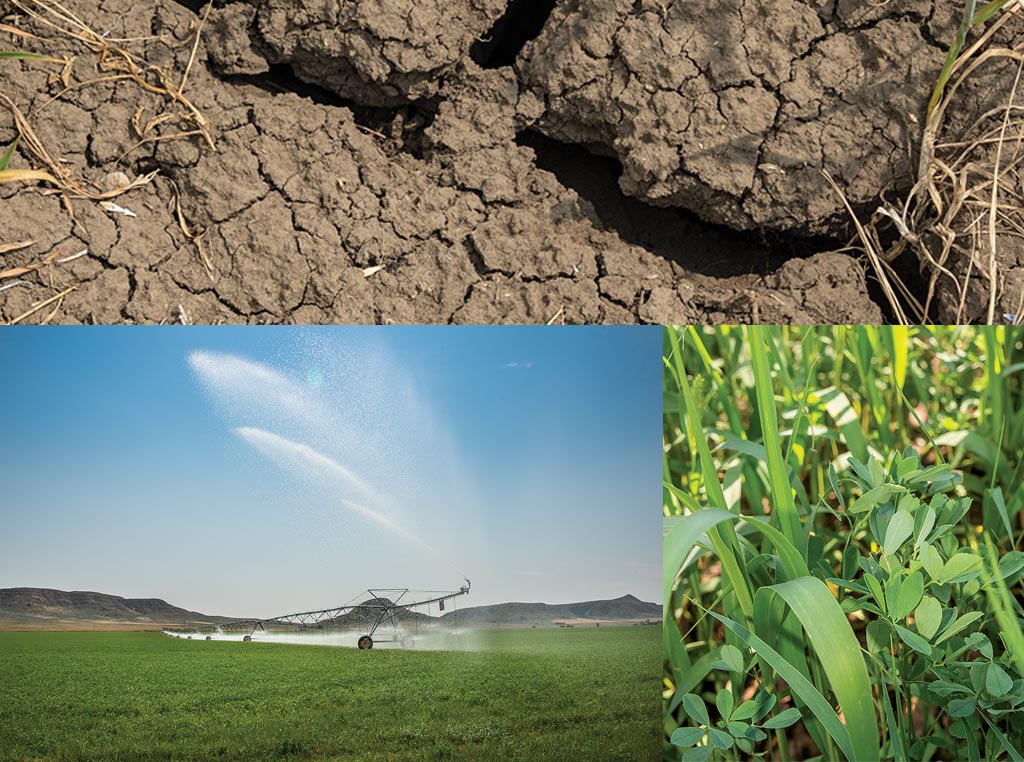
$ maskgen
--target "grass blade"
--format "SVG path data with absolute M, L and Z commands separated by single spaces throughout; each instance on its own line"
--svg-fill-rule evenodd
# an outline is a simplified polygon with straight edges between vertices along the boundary
M 848 760 L 854 760 L 849 731 L 842 723 L 834 709 L 809 680 L 803 676 L 799 670 L 787 661 L 766 642 L 736 622 L 709 610 L 710 615 L 719 621 L 730 631 L 741 639 L 780 675 L 789 685 L 793 692 L 799 695 L 814 715 L 828 731 Z
M 715 525 L 725 520 L 739 518 L 735 515 L 725 510 L 707 509 L 686 516 L 674 526 L 664 539 L 663 546 L 663 599 L 668 603 L 672 586 L 686 556 L 704 534 Z
M 769 338 L 762 326 L 750 326 L 747 333 L 753 369 L 758 408 L 767 460 L 772 499 L 781 530 L 795 547 L 802 548 L 803 544 L 801 525 L 794 501 L 788 471 L 783 460 L 774 395 L 766 348 Z
M 19 134 L 12 143 L 0 157 L 0 171 L 8 170 L 7 169 L 15 151 L 21 136 Z
M 871 683 L 859 643 L 837 601 L 822 581 L 812 577 L 802 578 L 759 589 L 755 598 L 755 629 L 763 635 L 779 630 L 773 616 L 773 598 L 777 596 L 785 601 L 801 623 L 815 652 L 818 656 L 844 714 L 849 732 L 851 760 L 879 760 L 878 729 L 872 699 Z M 838 745 L 840 740 L 830 728 L 830 733 Z

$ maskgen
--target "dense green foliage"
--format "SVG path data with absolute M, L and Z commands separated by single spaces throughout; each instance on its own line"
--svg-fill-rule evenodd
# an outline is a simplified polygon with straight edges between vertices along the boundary
M 280 758 L 339 758 L 365 760 L 560 760 L 573 759 L 650 760 L 658 757 L 657 684 L 659 633 L 655 627 L 608 627 L 599 629 L 490 631 L 478 634 L 479 651 L 441 652 L 355 649 L 291 645 L 177 640 L 155 633 L 0 633 L 0 759 L 111 760 L 264 760 Z
M 665 415 L 665 758 L 702 761 L 770 756 L 777 759 L 1020 760 L 1024 741 L 1024 641 L 1020 600 L 1024 554 L 1019 550 L 1024 512 L 1024 329 L 1017 327 L 861 327 L 666 328 Z

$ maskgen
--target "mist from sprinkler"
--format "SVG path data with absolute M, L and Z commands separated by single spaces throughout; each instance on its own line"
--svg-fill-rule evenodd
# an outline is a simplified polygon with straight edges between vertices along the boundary
M 404 479 L 400 476 L 411 467 L 427 469 L 425 476 L 440 480 L 444 487 L 463 481 L 442 478 L 456 461 L 444 431 L 439 429 L 413 388 L 390 380 L 404 377 L 375 354 L 353 361 L 335 360 L 337 367 L 322 358 L 339 356 L 322 347 L 320 364 L 303 379 L 293 379 L 272 368 L 236 355 L 199 351 L 189 354 L 188 362 L 205 392 L 237 424 L 257 421 L 276 430 L 254 425 L 238 425 L 233 430 L 240 438 L 279 467 L 317 489 L 326 499 L 321 501 L 369 521 L 420 550 L 459 577 L 467 576 L 437 549 L 403 526 L 395 498 L 385 494 L 365 476 L 367 469 L 375 474 L 377 483 L 388 483 L 390 493 L 396 483 L 405 483 L 417 498 L 424 480 L 410 474 Z M 360 632 L 254 632 L 253 641 L 355 646 Z M 441 633 L 430 633 L 424 647 L 471 650 L 473 639 L 454 635 L 446 626 L 437 625 Z M 243 640 L 241 633 L 167 633 L 194 639 Z M 425 466 L 417 460 L 417 450 L 393 450 L 397 439 L 424 443 Z M 339 450 L 344 460 L 326 454 L 312 445 L 319 440 Z M 340 402 L 330 398 L 332 388 L 345 394 Z M 385 387 L 392 396 L 380 396 Z M 410 495 L 397 499 L 410 502 Z
M 163 634 L 178 639 L 200 641 L 241 642 L 342 647 L 358 649 L 358 640 L 365 633 L 360 630 L 311 630 L 292 632 L 259 631 L 249 634 L 238 632 L 228 634 L 216 629 L 212 632 L 195 630 L 191 631 L 164 630 Z M 428 628 L 400 627 L 394 636 L 396 640 L 374 639 L 374 649 L 393 649 L 431 651 L 482 651 L 483 646 L 477 631 L 472 629 L 452 630 L 445 625 L 435 624 Z M 411 639 L 411 649 L 401 644 L 404 639 Z

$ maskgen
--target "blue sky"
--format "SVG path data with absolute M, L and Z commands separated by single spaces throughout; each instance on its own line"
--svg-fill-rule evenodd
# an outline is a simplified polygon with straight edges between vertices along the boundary
M 131 597 L 157 597 L 206 614 L 269 616 L 344 603 L 368 586 L 455 589 L 469 576 L 474 590 L 463 606 L 515 601 L 563 602 L 633 594 L 657 602 L 661 545 L 661 336 L 658 328 L 198 328 L 26 328 L 0 330 L 0 390 L 6 403 L 0 434 L 0 585 L 101 591 Z

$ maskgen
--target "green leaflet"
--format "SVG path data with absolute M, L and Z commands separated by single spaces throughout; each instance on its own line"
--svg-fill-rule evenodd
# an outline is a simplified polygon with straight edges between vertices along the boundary
M 944 565 L 936 580 L 939 584 L 956 581 L 964 581 L 968 577 L 980 573 L 981 561 L 980 557 L 968 552 L 954 554 Z
M 1012 690 L 1013 682 L 1009 675 L 997 664 L 993 663 L 988 666 L 986 677 L 986 690 L 992 697 L 1003 697 Z
M 943 570 L 943 562 L 941 557 L 937 550 L 930 544 L 926 544 L 922 546 L 920 553 L 920 559 L 926 571 L 931 579 L 937 581 Z
M 896 494 L 902 492 L 906 492 L 905 488 L 899 485 L 887 483 L 871 489 L 866 492 L 851 504 L 848 510 L 849 513 L 854 514 L 865 512 L 870 510 L 881 504 L 886 502 Z
M 984 616 L 983 612 L 975 611 L 964 615 L 958 618 L 943 631 L 936 640 L 940 643 L 943 642 Z
M 716 699 L 716 707 L 721 718 L 726 720 L 731 717 L 734 706 L 734 698 L 731 690 L 724 688 L 718 692 Z
M 918 526 L 918 517 L 915 517 L 915 526 L 920 527 L 916 530 L 915 543 L 915 549 L 919 549 L 922 545 L 934 527 L 936 519 L 936 512 L 931 506 L 927 506 L 924 510 L 917 513 L 920 518 L 920 523 Z
M 770 729 L 779 728 L 784 728 L 789 727 L 802 718 L 799 710 L 795 708 L 790 708 L 774 716 L 762 724 L 762 727 Z
M 914 572 L 902 579 L 896 584 L 890 583 L 886 590 L 886 599 L 889 616 L 895 621 L 905 619 L 922 599 L 924 587 L 923 575 L 919 572 Z
M 699 723 L 705 725 L 710 725 L 710 719 L 706 706 L 701 698 L 695 694 L 687 694 L 683 696 L 682 703 L 683 709 L 690 718 Z
M 887 556 L 895 553 L 910 536 L 913 532 L 914 522 L 913 516 L 909 511 L 899 510 L 892 517 L 887 528 L 883 544 L 884 554 Z
M 674 745 L 686 748 L 691 747 L 703 739 L 707 732 L 705 728 L 682 727 L 675 730 L 671 735 L 670 742 Z
M 899 625 L 894 625 L 900 639 L 908 646 L 914 650 L 927 656 L 931 656 L 932 648 L 928 641 L 923 638 L 919 635 Z
M 928 595 L 922 599 L 915 613 L 915 622 L 919 633 L 929 640 L 935 635 L 941 623 L 942 611 L 942 607 L 938 600 Z
M 724 662 L 729 665 L 730 670 L 741 674 L 744 670 L 744 659 L 742 654 L 739 649 L 731 645 L 724 645 L 721 649 L 721 657 Z

